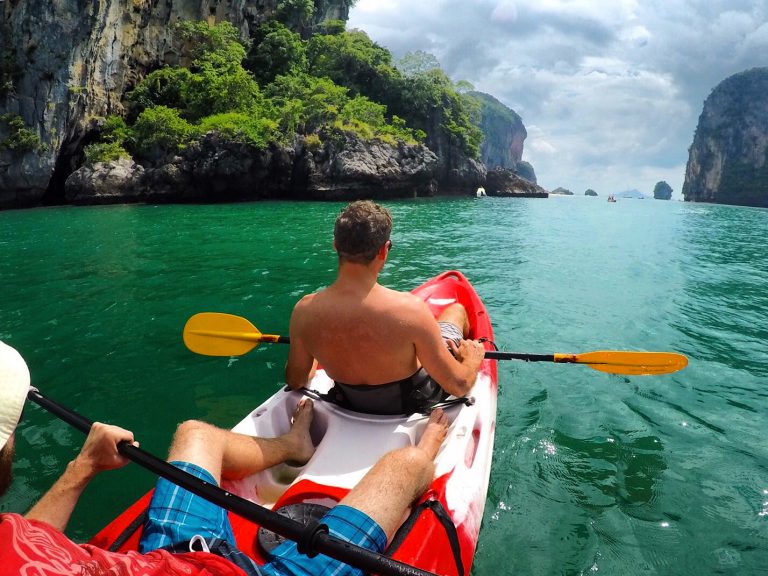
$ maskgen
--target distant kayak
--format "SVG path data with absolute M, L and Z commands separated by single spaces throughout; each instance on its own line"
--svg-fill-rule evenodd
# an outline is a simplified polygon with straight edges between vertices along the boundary
M 249 414 L 232 429 L 236 432 L 272 438 L 286 432 L 295 407 L 304 394 L 315 399 L 315 412 L 311 432 L 316 448 L 315 455 L 303 466 L 278 465 L 237 482 L 224 482 L 222 488 L 262 506 L 304 521 L 320 515 L 340 501 L 385 452 L 418 442 L 427 422 L 426 415 L 373 415 L 352 411 L 317 397 L 329 391 L 333 383 L 321 368 L 312 381 L 308 391 L 280 390 Z M 465 399 L 448 398 L 444 408 L 451 422 L 447 437 L 436 459 L 436 475 L 430 487 L 413 509 L 390 544 L 386 554 L 406 564 L 438 574 L 469 574 L 477 545 L 488 487 L 496 424 L 497 370 L 495 361 L 485 360 L 470 395 Z M 469 282 L 460 272 L 450 271 L 439 275 L 412 291 L 422 298 L 436 317 L 448 305 L 459 302 L 466 308 L 471 324 L 470 338 L 494 339 L 491 324 L 483 303 Z M 90 544 L 119 551 L 137 550 L 141 531 L 141 516 L 151 497 L 147 494 L 117 517 L 91 540 Z M 277 543 L 277 539 L 251 522 L 230 512 L 230 518 L 238 547 L 261 565 L 269 560 L 269 552 Z M 486 349 L 492 349 L 492 342 L 485 342 Z

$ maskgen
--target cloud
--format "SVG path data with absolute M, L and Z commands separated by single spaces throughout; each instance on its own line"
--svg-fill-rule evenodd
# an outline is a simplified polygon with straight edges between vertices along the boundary
M 361 28 L 398 57 L 409 51 L 422 50 L 433 53 L 453 80 L 468 80 L 480 90 L 491 93 L 520 114 L 529 131 L 524 157 L 533 163 L 541 184 L 548 188 L 563 186 L 576 191 L 591 188 L 608 193 L 636 187 L 649 194 L 657 180 L 667 180 L 679 196 L 687 154 L 704 100 L 718 83 L 741 70 L 768 64 L 763 57 L 768 51 L 768 11 L 764 2 L 741 0 L 462 0 L 359 0 L 351 14 L 349 26 Z
M 497 5 L 493 10 L 491 14 L 491 20 L 496 23 L 503 24 L 516 22 L 518 14 L 517 9 L 516 2 L 512 0 L 504 0 Z

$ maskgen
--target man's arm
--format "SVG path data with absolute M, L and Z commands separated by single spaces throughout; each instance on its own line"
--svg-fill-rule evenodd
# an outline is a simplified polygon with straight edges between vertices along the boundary
M 285 371 L 286 382 L 291 389 L 298 389 L 306 386 L 314 375 L 317 367 L 317 362 L 307 349 L 303 341 L 303 331 L 302 326 L 304 309 L 311 296 L 305 296 L 294 308 L 291 317 L 289 329 L 290 345 Z
M 416 311 L 413 316 L 415 323 L 414 333 L 416 352 L 417 357 L 427 372 L 448 393 L 458 397 L 465 396 L 471 389 L 474 384 L 485 353 L 483 346 L 479 342 L 471 340 L 462 340 L 458 346 L 451 344 L 450 352 L 443 339 L 438 325 L 426 304 L 419 302 Z
M 101 471 L 119 468 L 130 462 L 118 453 L 117 444 L 124 440 L 136 444 L 131 432 L 118 427 L 95 422 L 78 456 L 69 463 L 65 471 L 51 488 L 32 508 L 25 516 L 29 519 L 44 521 L 60 531 L 64 531 L 79 498 L 90 480 Z

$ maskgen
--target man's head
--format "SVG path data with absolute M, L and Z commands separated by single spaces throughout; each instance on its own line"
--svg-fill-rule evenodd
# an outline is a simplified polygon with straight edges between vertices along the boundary
M 367 264 L 371 262 L 385 243 L 389 240 L 392 228 L 392 219 L 389 211 L 373 202 L 368 200 L 352 202 L 341 212 L 336 221 L 334 231 L 334 242 L 340 261 L 344 261 L 362 264 Z
M 0 495 L 4 494 L 11 482 L 11 464 L 13 453 L 13 436 L 21 415 L 30 385 L 30 376 L 28 368 L 20 354 L 14 349 L 0 341 Z

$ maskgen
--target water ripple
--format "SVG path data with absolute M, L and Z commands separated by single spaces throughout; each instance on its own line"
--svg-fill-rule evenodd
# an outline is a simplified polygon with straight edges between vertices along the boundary
M 395 219 L 394 247 L 381 278 L 386 285 L 404 291 L 444 270 L 458 267 L 470 278 L 487 305 L 500 349 L 537 354 L 599 350 L 670 350 L 687 354 L 690 364 L 682 373 L 655 377 L 615 377 L 580 366 L 500 361 L 500 394 L 494 462 L 474 574 L 595 574 L 650 575 L 765 574 L 768 563 L 768 388 L 765 383 L 768 372 L 768 210 L 628 200 L 614 205 L 589 199 L 515 200 L 489 198 L 388 202 Z M 227 427 L 249 408 L 280 387 L 287 348 L 266 345 L 237 360 L 199 357 L 185 351 L 179 335 L 188 316 L 205 309 L 244 315 L 265 332 L 284 333 L 296 298 L 330 284 L 337 266 L 329 232 L 342 203 L 273 203 L 216 206 L 140 206 L 0 212 L 0 337 L 21 349 L 30 364 L 36 386 L 88 416 L 133 428 L 145 448 L 162 455 L 178 421 L 197 417 Z M 31 409 L 20 429 L 17 482 L 1 509 L 24 509 L 46 489 L 83 439 L 37 409 Z M 70 534 L 81 541 L 152 485 L 150 476 L 129 467 L 101 480 L 101 489 L 85 493 L 83 507 L 70 522 Z

